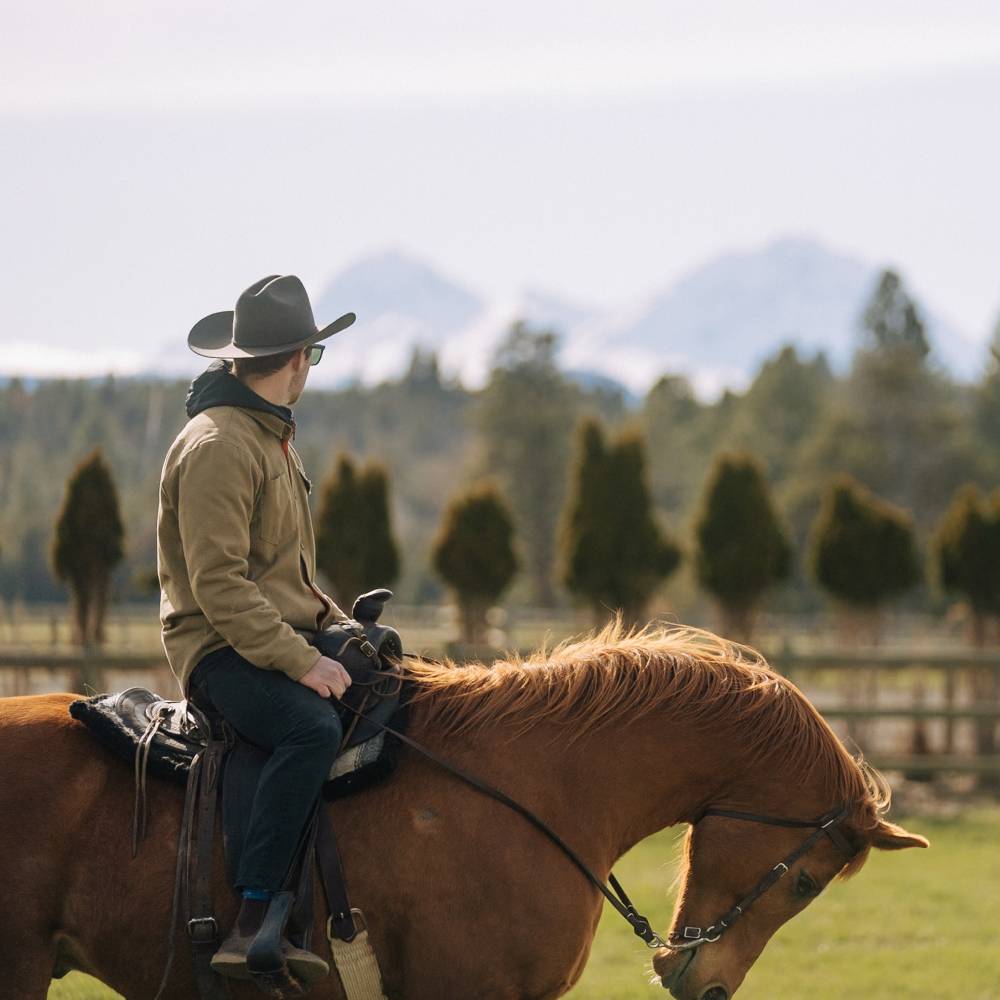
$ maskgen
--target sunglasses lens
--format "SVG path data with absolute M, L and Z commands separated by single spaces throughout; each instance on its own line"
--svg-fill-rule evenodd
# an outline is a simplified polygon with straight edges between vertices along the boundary
M 309 348 L 309 363 L 313 366 L 317 364 L 322 356 L 325 347 L 321 345 L 314 345 Z

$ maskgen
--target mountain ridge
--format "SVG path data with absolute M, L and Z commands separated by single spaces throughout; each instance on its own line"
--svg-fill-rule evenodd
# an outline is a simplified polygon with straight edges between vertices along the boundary
M 757 248 L 722 252 L 642 298 L 616 309 L 597 309 L 533 286 L 507 298 L 490 299 L 464 283 L 448 277 L 426 259 L 392 248 L 362 257 L 333 275 L 312 299 L 317 320 L 324 323 L 349 310 L 359 314 L 353 327 L 327 340 L 324 361 L 311 375 L 312 384 L 331 388 L 355 381 L 370 385 L 404 373 L 415 347 L 437 352 L 442 372 L 474 388 L 487 378 L 492 355 L 511 323 L 518 319 L 555 330 L 560 335 L 559 364 L 578 378 L 609 379 L 640 395 L 663 373 L 687 375 L 702 398 L 747 385 L 762 362 L 790 342 L 809 355 L 823 350 L 835 370 L 845 371 L 858 340 L 859 317 L 882 269 L 807 236 L 787 236 Z M 978 373 L 985 347 L 919 303 L 936 361 L 957 378 L 968 379 Z M 153 377 L 194 374 L 204 366 L 180 338 L 138 357 L 115 355 L 115 372 Z M 1 374 L 17 374 L 18 359 L 32 356 L 14 343 L 3 355 L 15 365 L 0 364 Z M 101 357 L 89 351 L 79 369 L 90 374 L 100 370 Z

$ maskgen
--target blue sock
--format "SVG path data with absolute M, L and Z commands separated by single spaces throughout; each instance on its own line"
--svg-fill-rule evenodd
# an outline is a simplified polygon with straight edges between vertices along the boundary
M 269 901 L 272 897 L 273 893 L 271 890 L 255 888 L 245 888 L 242 892 L 242 898 L 263 901 Z

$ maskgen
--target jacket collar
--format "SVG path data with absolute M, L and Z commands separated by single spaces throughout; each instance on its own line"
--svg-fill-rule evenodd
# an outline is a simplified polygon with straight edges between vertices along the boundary
M 225 405 L 237 406 L 245 410 L 262 426 L 283 440 L 294 436 L 295 422 L 289 407 L 273 403 L 256 393 L 227 370 L 222 359 L 214 362 L 190 383 L 185 402 L 185 408 L 189 418 L 211 407 Z
M 261 426 L 277 435 L 283 441 L 288 438 L 294 438 L 295 428 L 295 421 L 291 417 L 287 423 L 284 418 L 274 414 L 244 407 L 251 418 L 258 422 Z

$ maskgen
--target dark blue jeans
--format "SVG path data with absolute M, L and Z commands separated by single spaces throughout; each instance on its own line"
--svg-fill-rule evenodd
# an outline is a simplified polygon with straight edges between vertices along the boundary
M 332 702 L 278 670 L 258 668 L 227 646 L 206 655 L 197 665 L 189 682 L 194 702 L 214 707 L 244 739 L 270 752 L 256 789 L 235 886 L 238 891 L 249 888 L 279 891 L 292 861 L 300 837 L 336 755 L 342 736 L 342 725 Z

